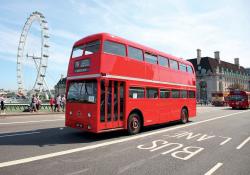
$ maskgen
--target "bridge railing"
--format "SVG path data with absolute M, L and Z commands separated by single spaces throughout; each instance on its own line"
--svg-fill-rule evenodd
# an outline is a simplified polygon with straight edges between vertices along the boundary
M 30 107 L 30 104 L 23 104 L 17 103 L 19 104 L 12 103 L 9 103 L 5 104 L 5 111 L 8 112 L 24 112 L 26 111 L 27 113 Z M 41 104 L 40 107 L 39 111 L 50 111 L 51 109 L 49 104 Z

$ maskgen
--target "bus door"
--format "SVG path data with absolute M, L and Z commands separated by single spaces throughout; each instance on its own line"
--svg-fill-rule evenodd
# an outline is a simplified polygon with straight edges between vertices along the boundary
M 101 129 L 106 129 L 119 128 L 124 127 L 124 82 L 111 80 L 101 80 L 101 86 L 100 115 Z

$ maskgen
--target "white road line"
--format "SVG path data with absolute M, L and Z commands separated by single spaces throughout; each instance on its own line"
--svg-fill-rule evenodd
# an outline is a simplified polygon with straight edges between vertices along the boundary
M 250 142 L 250 137 L 249 137 L 243 141 L 236 149 L 241 149 L 249 140 Z
M 51 158 L 64 155 L 70 154 L 87 150 L 96 149 L 94 148 L 99 148 L 115 144 L 122 143 L 128 141 L 136 140 L 140 138 L 144 138 L 145 137 L 163 133 L 165 132 L 187 127 L 196 125 L 212 121 L 220 119 L 225 118 L 239 114 L 245 113 L 250 111 L 242 111 L 240 112 L 239 112 L 222 116 L 216 117 L 209 119 L 201 121 L 190 123 L 184 125 L 180 125 L 175 127 L 163 129 L 164 130 L 159 130 L 154 132 L 146 133 L 142 133 L 134 136 L 130 136 L 125 138 L 115 140 L 97 144 L 85 146 L 83 147 L 56 152 L 42 155 L 31 157 L 21 159 L 5 162 L 0 163 L 0 168 L 10 166 L 31 162 L 44 159 Z
M 197 107 L 197 114 L 203 114 L 217 111 L 225 111 L 222 109 L 226 109 L 227 108 L 222 108 L 209 110 L 209 108 L 204 109 Z
M 18 119 L 21 118 L 19 119 L 24 118 L 36 118 L 40 117 L 38 118 L 43 118 L 49 116 L 47 114 L 44 114 L 34 115 L 29 114 L 24 116 L 23 115 L 19 116 L 5 116 L 9 119 Z M 53 116 L 54 117 L 64 118 L 65 116 L 62 114 L 58 115 L 60 114 L 56 115 L 58 114 L 53 114 L 49 115 L 51 117 Z
M 0 125 L 4 125 L 19 124 L 34 123 L 49 122 L 58 121 L 63 120 L 65 119 L 56 119 L 52 120 L 46 120 L 32 121 L 17 122 L 2 123 L 0 123 Z
M 218 137 L 225 138 L 225 141 L 221 142 L 220 145 L 223 145 L 231 140 L 233 138 L 220 136 Z
M 215 166 L 206 173 L 203 175 L 211 175 L 212 174 L 219 168 L 224 164 L 222 163 L 217 163 Z
M 25 133 L 15 134 L 1 135 L 0 138 L 7 137 L 20 136 L 24 135 L 28 135 L 40 133 L 41 132 L 28 132 L 30 133 Z

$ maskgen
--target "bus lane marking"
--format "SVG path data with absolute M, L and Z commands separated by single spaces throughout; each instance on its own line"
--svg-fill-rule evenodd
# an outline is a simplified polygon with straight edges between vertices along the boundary
M 204 150 L 204 148 L 195 146 L 190 146 L 184 147 L 184 145 L 180 143 L 171 143 L 165 140 L 156 140 L 152 141 L 152 146 L 146 147 L 148 146 L 142 145 L 138 145 L 137 148 L 140 149 L 144 150 L 148 150 L 151 152 L 152 152 L 163 149 L 163 152 L 160 153 L 163 155 L 167 155 L 165 154 L 171 153 L 170 155 L 176 159 L 187 160 L 191 158 L 197 154 Z M 171 148 L 168 150 L 169 146 Z
M 207 172 L 203 175 L 211 175 L 224 164 L 222 163 L 217 163 L 216 165 Z
M 219 136 L 220 138 L 224 138 L 225 140 L 219 144 L 221 145 L 221 146 L 225 144 L 231 140 L 233 138 L 229 137 Z
M 236 149 L 241 149 L 249 140 L 250 142 L 250 137 L 249 137 L 246 139 L 238 146 L 237 147 Z
M 222 145 L 221 146 L 229 142 L 232 138 L 230 137 L 221 136 L 211 135 L 203 134 L 201 133 L 195 134 L 192 132 L 185 131 L 181 131 L 181 132 L 176 133 L 172 135 L 162 135 L 170 138 L 174 138 L 178 139 L 183 138 L 187 140 L 195 139 L 198 143 L 199 142 L 210 139 L 215 138 L 219 138 L 226 139 L 219 143 L 221 144 L 218 145 Z
M 56 152 L 41 155 L 14 160 L 0 163 L 0 168 L 16 165 L 32 162 L 45 159 L 61 156 L 84 151 L 103 147 L 116 144 L 134 140 L 151 136 L 158 134 L 164 133 L 168 131 L 172 131 L 177 129 L 184 128 L 201 124 L 221 119 L 231 117 L 236 115 L 246 113 L 250 111 L 240 111 L 242 112 L 237 112 L 230 114 L 219 116 L 204 120 L 177 126 L 160 130 L 153 132 L 146 133 L 142 133 L 137 135 L 128 137 L 105 142 L 86 146 L 67 150 Z
M 183 160 L 187 160 L 194 156 L 205 149 L 206 148 L 194 146 L 187 146 L 187 147 L 180 143 L 171 143 L 166 140 L 158 139 L 160 140 L 156 140 L 152 141 L 151 146 L 146 146 L 149 144 L 147 143 L 142 145 L 138 145 L 137 148 L 143 150 L 148 150 L 152 152 L 160 150 L 162 155 L 165 155 L 169 153 L 172 157 Z M 231 140 L 233 138 L 227 137 L 204 134 L 200 133 L 196 133 L 188 131 L 182 131 L 175 133 L 172 135 L 162 135 L 169 138 L 180 139 L 191 140 L 195 141 L 200 142 L 214 138 L 223 138 L 223 141 L 219 144 L 220 146 L 225 144 Z

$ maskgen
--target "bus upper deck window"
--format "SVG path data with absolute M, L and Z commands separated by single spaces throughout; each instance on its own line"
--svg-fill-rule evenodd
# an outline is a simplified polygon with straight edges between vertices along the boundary
M 100 41 L 98 40 L 99 41 L 95 41 L 84 44 L 79 46 L 75 46 L 73 49 L 72 58 L 74 58 L 79 57 L 84 55 L 88 55 L 98 52 L 100 47 Z

